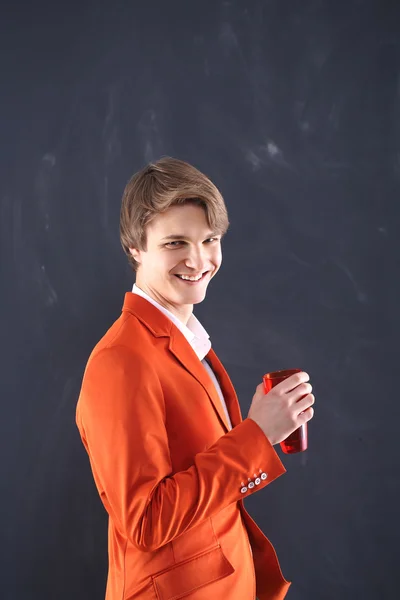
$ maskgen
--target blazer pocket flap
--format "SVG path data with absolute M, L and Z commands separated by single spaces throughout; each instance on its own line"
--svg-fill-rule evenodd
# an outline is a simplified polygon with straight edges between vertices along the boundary
M 157 595 L 158 600 L 176 600 L 185 596 L 191 592 L 213 582 L 232 574 L 235 570 L 231 564 L 224 555 L 220 546 L 215 548 L 170 568 L 166 571 L 153 576 L 153 581 Z

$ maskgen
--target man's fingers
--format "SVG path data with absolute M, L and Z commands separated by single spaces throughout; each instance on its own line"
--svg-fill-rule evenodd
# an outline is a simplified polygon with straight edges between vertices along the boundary
M 276 386 L 277 390 L 279 388 L 282 392 L 289 393 L 296 388 L 301 384 L 308 382 L 310 378 L 307 372 L 303 372 L 296 373 L 287 378 Z
M 311 394 L 313 388 L 311 384 L 307 382 L 298 385 L 297 387 L 286 394 L 290 405 L 296 403 L 300 401 L 305 397 Z
M 310 406 L 298 416 L 299 425 L 303 425 L 304 424 L 313 418 L 314 414 L 314 410 L 312 406 Z
M 312 394 L 308 394 L 307 396 L 303 398 L 298 402 L 296 404 L 296 409 L 299 409 L 299 414 L 306 411 L 308 409 L 314 404 L 315 400 L 315 396 Z

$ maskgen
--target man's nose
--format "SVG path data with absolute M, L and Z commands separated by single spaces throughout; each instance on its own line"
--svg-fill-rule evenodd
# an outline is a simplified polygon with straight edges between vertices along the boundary
M 189 249 L 185 262 L 187 267 L 193 269 L 198 273 L 203 271 L 207 265 L 206 249 L 204 248 L 193 247 Z

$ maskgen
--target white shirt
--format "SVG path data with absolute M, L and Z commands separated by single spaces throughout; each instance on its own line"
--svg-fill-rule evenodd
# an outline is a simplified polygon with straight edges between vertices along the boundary
M 168 317 L 179 329 L 188 341 L 209 374 L 214 384 L 217 391 L 229 425 L 229 429 L 233 429 L 230 419 L 225 401 L 219 384 L 212 369 L 205 358 L 211 347 L 211 342 L 207 332 L 192 312 L 186 325 L 183 323 L 172 313 L 156 301 L 145 292 L 138 287 L 135 282 L 132 289 L 132 292 L 144 298 L 156 307 Z

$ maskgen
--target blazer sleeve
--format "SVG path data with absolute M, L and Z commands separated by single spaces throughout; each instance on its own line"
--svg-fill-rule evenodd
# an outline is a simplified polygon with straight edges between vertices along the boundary
M 247 418 L 221 437 L 206 450 L 195 455 L 191 466 L 187 470 L 172 473 L 167 432 L 165 424 L 165 405 L 161 385 L 152 361 L 133 354 L 130 348 L 116 346 L 102 349 L 88 361 L 77 407 L 76 421 L 84 445 L 87 451 L 96 485 L 103 503 L 115 526 L 133 545 L 144 551 L 152 551 L 164 545 L 205 519 L 270 483 L 285 471 L 280 459 L 262 430 L 254 420 Z M 242 480 L 246 485 L 250 476 L 252 480 L 261 466 L 268 477 L 245 493 L 241 492 Z

